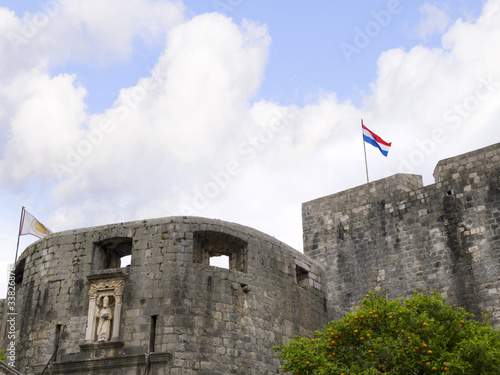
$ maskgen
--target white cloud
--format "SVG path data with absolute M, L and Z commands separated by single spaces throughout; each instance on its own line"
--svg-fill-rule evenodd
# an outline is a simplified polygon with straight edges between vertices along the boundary
M 132 51 L 134 38 L 139 37 L 147 43 L 162 42 L 165 34 L 171 27 L 182 21 L 184 8 L 180 2 L 160 2 L 149 0 L 133 0 L 125 2 L 116 0 L 101 1 L 97 0 L 71 1 L 61 7 L 61 15 L 54 17 L 54 21 L 49 27 L 55 31 L 59 30 L 72 33 L 54 39 L 52 48 L 58 53 L 62 52 L 61 43 L 66 44 L 67 48 L 72 54 L 66 58 L 81 60 L 96 60 L 109 63 L 109 58 L 128 58 Z
M 228 162 L 237 151 L 238 139 L 244 129 L 254 126 L 250 117 L 248 103 L 258 88 L 262 80 L 270 39 L 265 28 L 245 21 L 239 28 L 229 18 L 214 13 L 199 16 L 173 30 L 167 39 L 167 48 L 154 69 L 155 79 L 143 79 L 136 86 L 122 90 L 114 107 L 102 115 L 91 117 L 87 136 L 98 130 L 102 120 L 107 119 L 112 125 L 113 130 L 102 139 L 67 176 L 67 180 L 57 186 L 53 197 L 63 206 L 74 200 L 89 197 L 84 209 L 93 211 L 91 218 L 109 202 L 120 205 L 119 211 L 124 211 L 133 216 L 154 201 L 155 212 L 160 207 L 175 209 L 178 204 L 173 196 L 173 192 L 191 188 L 196 177 L 202 179 Z M 89 203 L 96 200 L 95 195 L 87 196 L 89 191 L 98 192 L 97 205 Z M 68 218 L 63 215 L 60 219 L 67 224 Z
M 447 28 L 450 21 L 448 15 L 437 7 L 428 3 L 424 3 L 420 8 L 420 11 L 422 15 L 422 18 L 419 24 L 416 28 L 416 32 L 419 37 L 424 40 L 430 36 L 436 33 L 443 33 Z
M 394 171 L 421 173 L 428 170 L 426 183 L 432 182 L 429 174 L 438 160 L 493 143 L 499 139 L 494 136 L 495 121 L 500 111 L 496 105 L 500 96 L 500 67 L 495 63 L 500 57 L 500 53 L 497 49 L 488 47 L 500 39 L 500 2 L 490 0 L 485 7 L 482 16 L 474 23 L 466 23 L 460 20 L 453 24 L 443 36 L 443 48 L 432 49 L 418 46 L 407 52 L 400 49 L 386 51 L 380 58 L 378 64 L 378 77 L 372 88 L 374 93 L 368 105 L 383 128 L 396 136 L 394 147 L 401 147 L 392 169 Z M 411 137 L 406 136 L 411 127 Z
M 62 75 L 50 77 L 35 70 L 18 74 L 9 85 L 0 89 L 0 96 L 3 100 L 4 110 L 8 115 L 10 130 L 3 139 L 4 146 L 2 158 L 0 162 L 0 185 L 16 184 L 27 180 L 33 177 L 47 178 L 53 176 L 51 165 L 55 161 L 64 157 L 66 152 L 65 147 L 75 141 L 80 134 L 80 125 L 84 122 L 86 117 L 83 99 L 86 93 L 83 88 L 74 86 L 74 76 Z
M 138 37 L 147 43 L 165 43 L 165 35 L 168 30 L 182 21 L 184 8 L 181 2 L 132 0 L 124 4 L 118 1 L 66 1 L 53 0 L 39 3 L 39 9 L 18 18 L 15 13 L 0 7 L 0 55 L 9 57 L 0 59 L 0 138 L 0 186 L 12 186 L 37 178 L 47 180 L 54 177 L 53 167 L 65 163 L 82 139 L 89 118 L 83 101 L 87 91 L 78 85 L 76 76 L 64 74 L 52 75 L 50 69 L 70 61 L 84 62 L 89 61 L 110 62 L 114 60 L 128 58 Z
M 20 55 L 35 53 L 39 59 L 47 59 L 52 66 L 56 66 L 62 62 L 69 61 L 97 61 L 101 63 L 109 63 L 114 60 L 128 58 L 131 54 L 135 38 L 140 38 L 146 43 L 163 43 L 164 34 L 172 27 L 180 23 L 183 19 L 184 6 L 179 2 L 144 0 L 132 0 L 125 3 L 115 0 L 108 0 L 104 2 L 96 0 L 81 0 L 67 1 L 54 0 L 39 3 L 40 9 L 24 15 L 23 20 L 16 20 L 7 34 L 13 51 Z

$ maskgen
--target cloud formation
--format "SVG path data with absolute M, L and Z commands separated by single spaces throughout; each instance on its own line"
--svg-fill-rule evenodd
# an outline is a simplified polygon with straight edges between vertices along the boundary
M 113 108 L 102 114 L 90 116 L 87 129 L 76 144 L 71 145 L 73 160 L 67 159 L 69 154 L 55 163 L 57 173 L 62 180 L 55 190 L 54 196 L 61 206 L 82 199 L 89 200 L 85 210 L 96 210 L 90 216 L 97 215 L 104 205 L 119 203 L 120 209 L 115 211 L 118 217 L 137 214 L 150 206 L 156 211 L 171 212 L 178 206 L 174 195 L 192 188 L 193 182 L 208 177 L 211 170 L 216 171 L 232 159 L 237 150 L 237 140 L 254 126 L 248 104 L 262 81 L 270 39 L 265 27 L 247 21 L 238 26 L 225 16 L 213 13 L 199 16 L 173 29 L 167 39 L 167 47 L 149 77 L 142 78 L 136 86 L 122 89 Z
M 422 15 L 422 18 L 420 22 L 416 27 L 416 31 L 419 38 L 425 40 L 430 36 L 437 33 L 442 34 L 447 28 L 449 23 L 449 19 L 448 15 L 437 7 L 428 3 L 425 3 L 420 7 L 420 11 Z
M 63 0 L 47 0 L 38 3 L 39 7 L 38 11 L 25 13 L 22 19 L 16 17 L 14 12 L 3 9 L 0 15 L 6 22 L 5 32 L 1 34 L 8 42 L 17 55 L 35 55 L 36 59 L 29 60 L 34 64 L 38 63 L 54 66 L 67 61 L 96 61 L 100 63 L 108 63 L 129 57 L 133 50 L 134 39 L 138 38 L 147 43 L 163 42 L 164 34 L 174 26 L 183 21 L 184 8 L 182 3 L 170 1 L 131 0 L 126 3 L 115 0 L 103 2 L 96 0 L 77 0 L 73 1 Z

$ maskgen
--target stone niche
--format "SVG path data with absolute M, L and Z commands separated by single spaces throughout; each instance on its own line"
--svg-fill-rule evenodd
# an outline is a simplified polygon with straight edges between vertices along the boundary
M 85 338 L 85 343 L 79 346 L 84 350 L 90 350 L 110 348 L 123 346 L 123 342 L 120 341 L 120 328 L 122 301 L 125 279 L 127 274 L 120 269 L 109 272 L 102 272 L 87 276 L 90 282 L 89 297 L 89 305 Z

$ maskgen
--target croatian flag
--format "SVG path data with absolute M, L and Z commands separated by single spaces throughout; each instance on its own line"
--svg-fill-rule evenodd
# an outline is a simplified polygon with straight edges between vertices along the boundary
M 385 142 L 384 140 L 364 126 L 363 122 L 362 124 L 362 128 L 363 136 L 364 141 L 376 147 L 380 150 L 383 155 L 387 157 L 389 150 L 391 146 L 392 142 Z

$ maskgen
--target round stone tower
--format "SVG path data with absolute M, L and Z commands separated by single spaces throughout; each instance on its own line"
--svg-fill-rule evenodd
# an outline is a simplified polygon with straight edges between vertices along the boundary
M 295 334 L 310 335 L 327 322 L 326 284 L 324 268 L 299 252 L 269 236 L 250 228 L 222 221 L 190 217 L 173 217 L 124 223 L 60 232 L 38 241 L 25 250 L 15 265 L 16 303 L 16 368 L 26 375 L 41 373 L 48 363 L 53 374 L 104 374 L 108 375 L 145 374 L 275 374 L 279 365 L 272 348 L 292 338 Z M 211 258 L 225 256 L 228 269 L 209 265 Z M 123 257 L 131 257 L 130 265 L 122 266 Z M 3 343 L 9 342 L 3 328 Z

